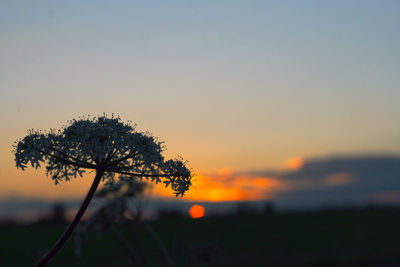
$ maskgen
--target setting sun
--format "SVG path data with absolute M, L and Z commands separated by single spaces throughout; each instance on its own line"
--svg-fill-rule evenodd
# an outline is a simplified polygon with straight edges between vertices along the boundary
M 204 207 L 201 206 L 196 204 L 197 205 L 193 205 L 189 211 L 190 216 L 195 219 L 200 218 L 204 216 Z

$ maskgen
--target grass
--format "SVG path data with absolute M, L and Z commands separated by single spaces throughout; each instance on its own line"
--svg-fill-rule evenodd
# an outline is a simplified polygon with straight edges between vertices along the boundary
M 400 264 L 400 209 L 388 208 L 377 208 L 360 210 L 332 210 L 312 212 L 264 214 L 247 214 L 204 218 L 195 220 L 182 217 L 172 217 L 148 223 L 162 240 L 177 266 L 199 266 L 204 263 L 213 266 L 361 266 L 376 266 Z M 65 229 L 66 224 L 39 223 L 27 226 L 9 225 L 0 225 L 0 266 L 31 266 L 45 253 Z M 127 266 L 131 264 L 127 254 L 110 231 L 90 233 L 84 248 L 82 258 L 77 257 L 74 253 L 74 238 L 70 239 L 67 244 L 48 266 Z M 151 238 L 144 232 L 140 225 L 125 225 L 117 224 L 116 228 L 132 246 L 135 252 L 141 251 L 140 255 L 146 258 L 150 266 L 162 266 L 160 254 Z

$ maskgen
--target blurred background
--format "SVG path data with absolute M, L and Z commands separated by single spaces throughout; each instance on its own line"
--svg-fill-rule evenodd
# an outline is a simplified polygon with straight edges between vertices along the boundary
M 193 186 L 182 199 L 160 185 L 147 185 L 141 195 L 130 202 L 129 207 L 140 212 L 130 224 L 145 222 L 151 227 L 156 246 L 167 251 L 174 266 L 273 265 L 400 265 L 400 205 L 400 16 L 400 1 L 388 1 L 298 1 L 145 1 L 67 1 L 1 1 L 0 6 L 0 220 L 1 235 L 0 266 L 31 266 L 57 239 L 78 208 L 93 179 L 93 173 L 56 186 L 43 169 L 16 170 L 12 150 L 13 141 L 25 136 L 28 129 L 61 128 L 68 120 L 84 115 L 117 114 L 125 121 L 137 122 L 137 129 L 151 132 L 167 145 L 166 157 L 183 156 L 196 174 Z M 54 266 L 119 266 L 129 263 L 129 254 L 113 245 L 119 239 L 105 231 L 88 233 L 88 246 L 75 257 L 73 240 L 54 262 Z M 138 230 L 136 235 L 143 248 L 131 248 L 143 257 L 135 265 L 159 266 L 165 253 L 154 254 L 145 231 Z M 95 199 L 90 208 L 86 219 L 105 203 Z M 113 222 L 122 236 L 129 227 L 123 222 Z M 32 257 L 20 258 L 21 251 Z

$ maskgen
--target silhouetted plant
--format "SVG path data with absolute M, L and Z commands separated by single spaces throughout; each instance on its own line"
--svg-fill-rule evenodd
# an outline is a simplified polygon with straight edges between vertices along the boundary
M 254 204 L 254 203 L 247 201 L 241 201 L 237 203 L 236 214 L 237 215 L 246 215 L 253 214 L 257 213 L 257 210 Z
M 275 207 L 273 202 L 271 201 L 266 201 L 263 209 L 264 213 L 265 214 L 266 214 L 270 215 L 275 213 Z
M 129 256 L 134 266 L 147 266 L 148 264 L 144 256 L 143 250 L 138 241 L 136 231 L 137 227 L 147 233 L 149 237 L 153 240 L 160 253 L 165 266 L 173 266 L 172 261 L 158 236 L 150 226 L 145 222 L 141 221 L 141 207 L 137 207 L 136 213 L 129 205 L 129 201 L 134 199 L 137 200 L 143 197 L 147 183 L 140 182 L 136 179 L 121 178 L 117 183 L 109 184 L 101 189 L 96 195 L 96 197 L 106 199 L 106 201 L 87 221 L 82 223 L 79 228 L 75 237 L 76 245 L 76 252 L 79 256 L 82 254 L 84 241 L 86 234 L 90 231 L 99 231 L 110 230 L 119 243 Z M 129 238 L 125 235 L 121 235 L 114 225 L 117 222 L 121 222 L 128 227 L 131 233 Z M 133 244 L 134 249 L 131 248 Z
M 143 193 L 146 184 L 137 180 L 135 177 L 129 178 L 121 177 L 117 183 L 108 183 L 94 196 L 98 198 L 106 199 L 105 203 L 93 213 L 87 221 L 81 223 L 77 230 L 75 237 L 76 248 L 75 251 L 78 256 L 81 256 L 83 252 L 83 245 L 86 234 L 90 231 L 101 231 L 110 230 L 126 252 L 128 253 L 134 266 L 139 266 L 144 265 L 142 260 L 138 260 L 138 255 L 132 249 L 128 241 L 125 240 L 114 227 L 113 225 L 117 220 L 122 221 L 126 220 L 125 214 L 128 208 L 129 200 L 135 198 Z
M 58 223 L 62 223 L 66 222 L 65 207 L 60 203 L 58 203 L 53 205 L 51 214 L 49 220 L 52 222 Z
M 191 184 L 192 173 L 181 158 L 174 160 L 165 160 L 162 153 L 166 147 L 149 133 L 135 131 L 135 125 L 121 122 L 120 117 L 102 115 L 94 118 L 87 117 L 72 120 L 59 131 L 52 129 L 46 133 L 39 130 L 30 130 L 25 138 L 16 141 L 14 145 L 15 160 L 17 168 L 24 170 L 29 163 L 37 169 L 41 163 L 47 163 L 46 170 L 56 184 L 63 180 L 67 181 L 77 176 L 81 176 L 87 170 L 94 170 L 96 174 L 92 184 L 77 214 L 65 232 L 46 256 L 39 261 L 36 266 L 43 266 L 55 255 L 68 239 L 81 219 L 102 179 L 111 184 L 116 183 L 120 178 L 135 177 L 140 179 L 145 178 L 157 183 L 163 182 L 166 186 L 170 186 L 177 196 L 183 196 Z

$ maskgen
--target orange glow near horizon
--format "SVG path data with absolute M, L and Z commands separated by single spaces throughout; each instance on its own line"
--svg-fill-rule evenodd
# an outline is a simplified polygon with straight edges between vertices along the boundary
M 210 171 L 197 171 L 197 175 L 193 179 L 193 184 L 190 189 L 186 192 L 182 200 L 195 201 L 207 201 L 214 202 L 271 199 L 277 191 L 287 188 L 288 185 L 281 179 L 274 177 L 266 177 L 250 175 L 238 174 L 232 169 L 225 168 L 220 170 Z M 59 199 L 78 198 L 83 198 L 86 194 L 93 180 L 94 173 L 88 173 L 82 178 L 77 178 L 67 182 L 63 181 L 61 184 L 56 186 L 49 176 L 47 178 L 44 170 L 39 170 L 29 169 L 23 172 L 9 168 L 2 170 L 6 177 L 16 177 L 15 179 L 3 180 L 3 187 L 0 188 L 0 196 L 23 197 L 36 197 L 46 199 L 50 201 Z M 151 197 L 167 199 L 176 199 L 174 193 L 169 187 L 165 188 L 163 183 L 156 184 L 151 183 L 148 189 Z
M 236 176 L 233 171 L 228 171 L 225 169 L 213 173 L 201 172 L 195 177 L 191 188 L 185 194 L 183 199 L 193 201 L 208 201 L 212 202 L 229 201 L 254 200 L 259 200 L 270 199 L 274 192 L 288 187 L 288 185 L 280 179 L 272 177 L 263 177 L 247 175 L 242 175 Z M 169 188 L 165 188 L 162 183 L 154 186 L 153 191 L 154 195 L 165 197 L 172 197 L 174 192 Z
M 286 167 L 292 170 L 296 170 L 301 169 L 304 165 L 304 159 L 300 157 L 295 157 L 288 159 L 285 165 L 285 167 Z
M 189 211 L 190 216 L 194 219 L 195 219 L 199 218 L 204 217 L 205 209 L 200 205 L 194 204 L 196 205 L 193 205 Z

